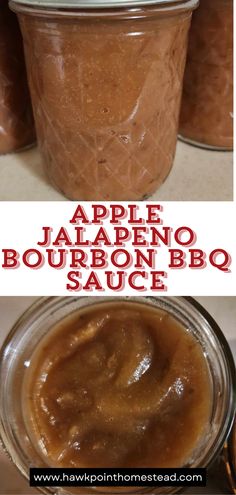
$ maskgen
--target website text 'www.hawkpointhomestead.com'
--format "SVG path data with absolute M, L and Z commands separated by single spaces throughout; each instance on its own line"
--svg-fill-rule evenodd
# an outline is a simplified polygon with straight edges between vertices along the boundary
M 152 468 L 142 469 L 77 469 L 48 468 L 46 469 L 41 468 L 32 468 L 30 471 L 30 486 L 80 486 L 84 487 L 93 486 L 179 486 L 206 486 L 206 470 L 202 468 L 194 469 L 156 469 Z

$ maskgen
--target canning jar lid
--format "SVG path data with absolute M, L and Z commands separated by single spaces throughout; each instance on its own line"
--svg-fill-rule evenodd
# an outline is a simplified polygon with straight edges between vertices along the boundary
M 198 0 L 67 0 L 14 0 L 13 4 L 14 3 L 28 6 L 58 8 L 68 9 L 73 8 L 81 8 L 92 9 L 105 8 L 109 9 L 110 8 L 129 7 L 129 8 L 155 5 L 159 6 L 169 4 L 173 4 L 173 6 L 176 4 L 184 4 L 188 3 L 194 7 L 198 2 Z
M 234 423 L 231 433 L 227 442 L 225 446 L 224 457 L 224 459 L 226 466 L 227 473 L 231 489 L 233 494 L 236 494 L 236 417 Z

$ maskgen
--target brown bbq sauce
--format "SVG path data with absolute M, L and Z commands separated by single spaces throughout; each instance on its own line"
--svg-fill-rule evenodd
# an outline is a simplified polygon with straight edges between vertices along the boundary
M 153 308 L 148 305 L 127 302 L 101 303 L 77 312 L 66 318 L 49 332 L 35 351 L 26 372 L 23 395 L 26 421 L 31 438 L 49 465 L 57 467 L 178 467 L 188 464 L 207 430 L 211 409 L 211 390 L 208 367 L 201 347 L 193 335 L 165 311 Z
M 131 13 L 124 21 L 122 14 L 114 19 L 105 10 L 102 17 L 61 17 L 19 14 L 24 40 L 32 99 L 36 121 L 37 135 L 40 149 L 43 155 L 46 172 L 56 187 L 70 199 L 79 200 L 138 200 L 150 195 L 161 185 L 171 170 L 175 153 L 183 75 L 186 57 L 187 38 L 191 17 L 191 11 L 162 14 L 158 12 L 148 15 L 143 10 L 143 18 L 133 19 Z
M 32 144 L 35 140 L 35 135 L 33 118 L 30 98 L 27 81 L 24 58 L 22 39 L 16 15 L 10 11 L 7 0 L 0 1 L 0 155 L 21 149 Z
M 194 12 L 190 33 L 187 63 L 185 73 L 182 105 L 180 117 L 180 132 L 182 136 L 203 145 L 228 149 L 233 149 L 233 0 L 205 0 L 200 2 L 200 7 Z

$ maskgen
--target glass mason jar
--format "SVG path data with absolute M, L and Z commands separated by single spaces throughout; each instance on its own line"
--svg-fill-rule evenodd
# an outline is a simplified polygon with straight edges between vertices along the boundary
M 199 9 L 194 13 L 191 26 L 187 62 L 184 80 L 183 96 L 180 117 L 180 137 L 189 142 L 206 148 L 233 150 L 233 0 L 201 0 Z
M 35 135 L 32 110 L 26 75 L 22 39 L 16 15 L 10 11 L 7 0 L 0 1 L 0 155 L 10 152 L 15 151 L 30 145 L 35 141 Z
M 39 144 L 42 153 L 47 174 L 56 187 L 72 200 L 138 200 L 147 197 L 159 187 L 168 175 L 172 166 L 175 153 L 183 75 L 186 59 L 187 39 L 193 7 L 197 6 L 199 0 L 71 0 L 67 2 L 58 0 L 16 0 L 10 2 L 11 7 L 18 15 L 23 35 L 28 73 Z
M 208 467 L 221 450 L 230 429 L 233 420 L 235 401 L 235 369 L 233 359 L 228 345 L 220 329 L 208 313 L 196 302 L 192 298 L 172 297 L 53 297 L 41 299 L 25 312 L 12 329 L 3 345 L 0 356 L 0 437 L 7 453 L 24 476 L 28 479 L 29 467 L 48 467 L 31 437 L 24 415 L 24 379 L 34 351 L 51 328 L 68 316 L 79 310 L 91 308 L 102 303 L 129 302 L 137 303 L 164 310 L 171 315 L 187 329 L 202 347 L 209 372 L 212 396 L 211 416 L 199 445 L 187 463 L 187 467 Z M 135 493 L 174 493 L 177 489 L 172 488 L 136 488 Z M 73 489 L 55 488 L 44 488 L 45 493 L 64 494 L 72 493 Z M 95 492 L 109 493 L 111 490 L 93 487 Z M 112 492 L 123 492 L 122 488 L 113 488 Z M 129 493 L 134 492 L 133 488 L 125 491 Z M 87 493 L 87 488 L 83 488 L 83 493 Z

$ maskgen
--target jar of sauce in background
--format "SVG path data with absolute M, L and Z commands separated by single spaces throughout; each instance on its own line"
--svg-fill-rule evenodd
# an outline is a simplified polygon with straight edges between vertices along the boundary
M 138 200 L 147 198 L 161 185 L 170 172 L 175 154 L 183 76 L 186 59 L 187 41 L 192 11 L 198 4 L 198 0 L 113 0 L 71 0 L 67 2 L 56 0 L 16 0 L 10 2 L 10 6 L 18 15 L 23 35 L 29 81 L 36 124 L 37 135 L 47 174 L 56 187 L 72 200 Z
M 32 110 L 26 75 L 22 39 L 16 15 L 10 11 L 7 0 L 1 0 L 0 7 L 0 155 L 10 152 L 19 150 L 32 144 L 35 140 L 35 134 Z
M 192 19 L 186 68 L 184 82 L 182 106 L 180 116 L 180 136 L 186 141 L 203 147 L 222 150 L 233 150 L 233 0 L 201 0 L 199 8 L 194 14 Z

